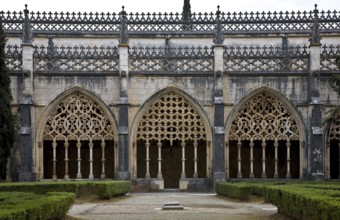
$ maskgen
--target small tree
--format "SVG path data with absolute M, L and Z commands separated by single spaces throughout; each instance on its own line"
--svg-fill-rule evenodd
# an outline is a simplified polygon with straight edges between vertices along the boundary
M 6 66 L 5 59 L 5 48 L 6 40 L 4 31 L 2 26 L 2 22 L 0 18 L 0 178 L 4 177 L 6 169 L 7 159 L 10 155 L 11 149 L 14 143 L 15 139 L 15 125 L 14 116 L 11 110 L 11 105 L 12 97 L 10 87 L 11 80 L 10 82 L 9 72 Z

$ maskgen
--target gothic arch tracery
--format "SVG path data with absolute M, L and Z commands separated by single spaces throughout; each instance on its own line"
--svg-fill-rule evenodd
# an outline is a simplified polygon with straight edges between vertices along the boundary
M 328 178 L 335 179 L 340 179 L 340 115 L 336 116 L 335 115 L 336 119 L 331 124 L 329 128 L 329 132 L 327 145 L 326 154 L 327 154 L 326 161 L 327 161 L 326 166 L 327 173 L 326 174 Z
M 237 178 L 242 178 L 242 169 L 246 160 L 246 166 L 249 167 L 249 178 L 255 178 L 254 170 L 262 170 L 257 173 L 263 178 L 267 178 L 268 169 L 273 169 L 273 178 L 279 178 L 280 163 L 284 170 L 286 178 L 291 178 L 291 163 L 299 166 L 299 145 L 301 145 L 300 134 L 298 123 L 284 103 L 276 97 L 265 91 L 255 95 L 244 103 L 238 111 L 230 126 L 228 137 L 229 145 L 233 143 L 235 148 L 227 150 L 233 150 L 235 156 L 229 160 L 234 161 L 234 169 L 237 169 Z M 298 175 L 296 173 L 295 179 Z M 228 163 L 227 170 L 229 165 Z
M 136 164 L 132 166 L 136 167 L 138 163 L 145 163 L 142 170 L 138 169 L 132 173 L 143 172 L 142 177 L 139 173 L 139 177 L 152 178 L 163 178 L 162 172 L 166 173 L 164 166 L 168 166 L 165 160 L 168 155 L 165 153 L 168 147 L 174 145 L 178 146 L 181 154 L 181 164 L 180 177 L 185 178 L 190 172 L 189 177 L 195 178 L 208 176 L 208 157 L 210 156 L 207 145 L 211 143 L 207 140 L 209 133 L 206 129 L 206 124 L 201 114 L 193 104 L 186 97 L 175 91 L 164 91 L 162 95 L 158 95 L 144 110 L 138 122 L 136 137 L 136 143 L 145 143 L 136 147 L 144 149 L 145 158 L 141 158 L 140 154 L 136 153 Z M 153 169 L 158 171 L 153 176 L 152 169 L 152 158 L 151 154 L 157 152 L 157 163 L 155 162 Z M 192 161 L 192 171 L 185 172 L 189 169 L 188 161 Z M 192 158 L 185 158 L 192 150 Z M 138 153 L 138 148 L 134 150 Z M 204 168 L 204 174 L 202 174 Z
M 139 124 L 138 128 L 137 139 L 146 141 L 155 140 L 159 141 L 166 139 L 172 143 L 175 140 L 191 140 L 195 141 L 200 140 L 206 140 L 206 133 L 204 124 L 198 112 L 182 97 L 173 92 L 171 92 L 162 96 L 149 107 L 148 111 L 144 114 L 142 119 Z
M 110 120 L 108 115 L 98 102 L 83 93 L 77 91 L 72 93 L 65 98 L 59 101 L 50 111 L 44 128 L 43 137 L 45 151 L 49 151 L 50 147 L 52 148 L 51 158 L 52 164 L 52 178 L 57 180 L 57 171 L 61 163 L 64 168 L 63 174 L 65 179 L 70 179 L 69 170 L 77 166 L 77 172 L 75 178 L 79 179 L 83 177 L 82 172 L 84 169 L 84 163 L 89 167 L 84 170 L 88 170 L 89 174 L 88 179 L 95 179 L 94 170 L 99 170 L 96 179 L 101 172 L 100 177 L 105 179 L 107 172 L 104 165 L 109 163 L 114 167 L 112 163 L 114 155 L 107 155 L 112 154 L 114 142 L 114 126 Z M 84 162 L 84 154 L 88 156 Z M 49 161 L 44 160 L 46 165 Z M 71 162 L 73 166 L 70 167 Z
M 102 141 L 107 140 L 113 140 L 113 127 L 107 116 L 104 113 L 103 109 L 94 101 L 84 95 L 79 93 L 75 93 L 64 100 L 54 107 L 49 116 L 44 131 L 44 140 L 55 140 L 53 139 L 62 140 L 98 140 Z
M 296 121 L 282 102 L 266 93 L 261 93 L 250 100 L 246 103 L 244 105 L 239 111 L 231 126 L 229 134 L 229 139 L 238 141 L 243 140 L 283 140 L 287 141 L 292 140 L 299 140 L 299 130 Z

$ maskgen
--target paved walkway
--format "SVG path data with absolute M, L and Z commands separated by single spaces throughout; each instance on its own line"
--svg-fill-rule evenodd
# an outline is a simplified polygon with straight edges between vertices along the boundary
M 286 220 L 286 217 L 277 214 L 277 208 L 271 204 L 263 203 L 263 201 L 257 200 L 250 202 L 245 202 L 234 200 L 211 193 L 190 193 L 169 192 L 165 193 L 134 193 L 107 201 L 99 201 L 99 203 L 95 203 L 83 201 L 78 201 L 71 209 L 67 215 L 81 219 L 122 219 L 126 220 L 147 219 L 165 219 L 169 220 L 174 219 L 192 219 L 196 220 L 211 219 L 217 220 L 222 219 L 234 219 L 239 220 L 254 219 L 277 219 Z M 162 207 L 165 202 L 179 202 L 185 208 L 182 210 L 162 210 Z

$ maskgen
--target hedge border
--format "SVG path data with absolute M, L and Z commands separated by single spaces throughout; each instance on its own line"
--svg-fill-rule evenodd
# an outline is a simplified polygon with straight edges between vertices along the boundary
M 0 191 L 7 191 L 28 192 L 32 192 L 38 194 L 45 194 L 49 192 L 70 192 L 74 193 L 78 198 L 80 196 L 96 194 L 99 199 L 109 199 L 114 196 L 122 195 L 128 193 L 130 190 L 131 181 L 121 181 L 116 180 L 114 181 L 71 181 L 49 182 L 40 182 L 18 183 L 0 183 Z
M 0 202 L 0 220 L 4 220 L 31 219 L 64 219 L 69 209 L 74 202 L 75 198 L 75 194 L 66 192 L 58 192 L 48 193 L 43 196 L 32 193 L 26 192 L 0 192 L 0 198 L 2 198 Z
M 290 183 L 288 182 L 216 182 L 216 193 L 243 200 L 248 199 L 250 195 L 258 195 L 263 197 L 268 202 L 272 203 L 278 207 L 279 212 L 291 217 L 298 219 L 340 219 L 340 184 L 330 183 L 320 184 L 320 182 L 316 183 L 309 183 L 303 182 L 299 183 L 295 182 Z

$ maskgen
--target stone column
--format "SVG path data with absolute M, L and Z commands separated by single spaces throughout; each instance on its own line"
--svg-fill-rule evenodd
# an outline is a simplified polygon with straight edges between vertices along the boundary
M 225 148 L 224 141 L 225 137 L 224 122 L 224 111 L 223 88 L 222 84 L 223 72 L 223 45 L 214 45 L 214 92 L 213 96 L 214 100 L 214 117 L 213 144 L 213 182 L 225 180 L 226 175 L 225 170 Z
M 266 142 L 264 139 L 261 144 L 262 148 L 262 178 L 265 179 L 267 178 L 266 171 Z
M 242 144 L 241 140 L 238 140 L 237 146 L 238 156 L 237 160 L 238 166 L 237 178 L 240 179 L 242 178 L 241 163 L 242 162 L 241 155 L 241 150 Z
M 214 84 L 213 105 L 214 109 L 213 144 L 213 184 L 217 181 L 221 181 L 225 180 L 226 176 L 225 167 L 225 148 L 224 141 L 225 137 L 224 122 L 224 110 L 223 87 L 223 75 L 224 67 L 223 52 L 224 52 L 222 28 L 220 18 L 221 13 L 218 5 L 218 9 L 216 13 L 216 24 L 215 35 L 213 40 L 214 44 L 213 48 L 214 52 Z
M 186 146 L 185 141 L 182 141 L 181 145 L 182 151 L 182 160 L 181 158 L 182 162 L 182 168 L 181 179 L 185 179 L 186 178 L 185 167 L 185 160 L 186 162 L 185 153 L 185 148 Z
M 119 109 L 119 120 L 118 127 L 119 125 L 118 144 L 118 164 L 117 179 L 125 180 L 130 179 L 129 164 L 129 111 L 128 92 L 129 70 L 128 64 L 129 62 L 128 48 L 127 31 L 127 22 L 126 13 L 123 8 L 120 14 L 121 24 L 120 36 L 119 43 L 119 62 L 120 84 L 120 95 L 118 107 Z
M 32 127 L 34 127 L 34 114 L 33 107 L 34 109 L 33 93 L 33 77 L 34 79 L 33 70 L 33 53 L 34 49 L 32 44 L 32 40 L 31 29 L 29 19 L 29 12 L 26 5 L 24 12 L 23 36 L 22 39 L 22 57 L 23 65 L 22 63 L 23 74 L 22 85 L 19 87 L 21 91 L 18 91 L 20 99 L 19 102 L 20 124 L 20 128 L 19 137 L 17 141 L 17 145 L 19 149 L 20 155 L 20 159 L 19 182 L 28 181 L 34 181 L 35 179 L 33 157 L 33 146 L 34 134 L 32 131 Z
M 89 163 L 90 167 L 89 168 L 90 172 L 89 173 L 89 177 L 87 177 L 91 180 L 94 179 L 93 168 L 93 149 L 94 145 L 91 139 L 90 138 L 89 145 Z
M 68 169 L 69 165 L 68 167 L 69 163 L 68 165 L 69 160 L 68 155 L 68 150 L 69 144 L 67 139 L 66 139 L 64 144 L 65 152 L 65 160 L 64 158 L 65 166 L 65 170 L 64 179 L 68 180 L 69 178 L 69 167 Z
M 274 179 L 278 179 L 279 178 L 278 169 L 278 150 L 279 144 L 277 140 L 276 139 L 274 143 L 275 153 L 275 159 L 274 157 L 275 164 Z
M 77 173 L 76 178 L 78 179 L 82 179 L 81 168 L 81 143 L 79 138 L 76 145 L 77 147 Z
M 287 169 L 286 178 L 289 179 L 291 178 L 290 165 L 291 158 L 290 157 L 290 147 L 291 145 L 290 140 L 287 140 L 286 146 L 287 150 Z
M 312 34 L 310 40 L 310 58 L 309 81 L 309 97 L 308 116 L 308 145 L 307 150 L 308 166 L 307 171 L 311 179 L 319 180 L 320 179 L 324 179 L 324 170 L 323 163 L 324 149 L 323 144 L 322 121 L 322 105 L 320 101 L 320 90 L 319 86 L 320 74 L 320 60 L 321 44 L 320 42 L 321 38 L 319 32 L 319 22 L 318 11 L 315 4 L 314 16 L 314 20 L 312 30 Z
M 159 140 L 157 144 L 158 150 L 158 171 L 157 178 L 162 179 L 160 178 L 164 178 L 162 176 L 161 165 L 162 161 L 161 152 L 162 144 Z
M 105 155 L 105 150 L 106 144 L 104 138 L 101 143 L 102 152 L 102 156 L 101 160 L 102 164 L 102 169 L 101 178 L 104 179 L 105 179 L 106 176 L 105 171 L 105 160 L 106 162 Z M 114 153 L 116 153 L 115 151 Z

